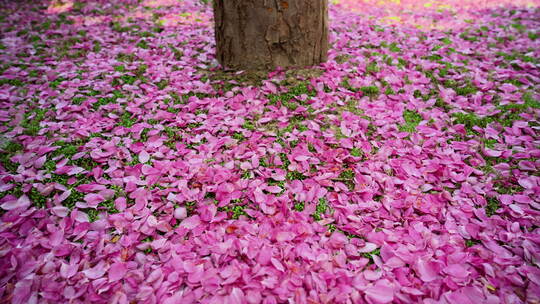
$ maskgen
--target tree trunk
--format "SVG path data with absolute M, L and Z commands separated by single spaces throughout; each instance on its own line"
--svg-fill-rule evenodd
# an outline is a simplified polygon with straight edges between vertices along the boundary
M 278 67 L 298 67 L 316 65 L 327 60 L 328 46 L 328 11 L 327 0 L 214 0 L 213 4 L 215 23 L 215 33 L 217 48 L 217 58 L 223 67 L 233 69 L 249 70 L 270 69 Z

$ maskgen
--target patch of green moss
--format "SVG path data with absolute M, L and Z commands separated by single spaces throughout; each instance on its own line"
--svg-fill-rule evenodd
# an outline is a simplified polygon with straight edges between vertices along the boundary
M 403 117 L 405 121 L 405 125 L 399 125 L 398 128 L 400 131 L 405 132 L 414 133 L 416 130 L 416 128 L 423 119 L 422 117 L 417 111 L 405 110 L 403 113 Z
M 149 48 L 148 42 L 145 40 L 143 39 L 139 41 L 136 45 L 138 48 L 147 49 Z
M 484 128 L 490 123 L 495 120 L 491 117 L 480 117 L 472 113 L 463 113 L 459 112 L 452 115 L 455 118 L 454 123 L 457 124 L 464 124 L 465 128 L 469 134 L 477 134 L 477 132 L 473 130 L 473 126 L 478 126 Z
M 32 110 L 25 113 L 25 119 L 21 122 L 21 126 L 25 129 L 24 134 L 27 135 L 32 136 L 36 136 L 39 132 L 41 129 L 40 123 L 44 120 L 45 116 L 45 114 L 49 111 L 46 109 L 36 108 Z
M 499 200 L 497 198 L 493 197 L 487 197 L 487 204 L 485 208 L 485 211 L 487 216 L 490 217 L 495 214 L 496 214 L 496 211 L 501 208 L 501 204 Z
M 131 62 L 135 61 L 137 57 L 134 54 L 130 53 L 118 53 L 116 57 L 117 60 L 123 62 Z
M 494 188 L 497 193 L 502 194 L 514 194 L 521 193 L 525 190 L 523 187 L 516 183 L 511 183 L 506 181 L 500 180 L 494 182 Z
M 240 142 L 245 140 L 246 139 L 244 135 L 240 132 L 235 132 L 234 134 L 233 132 L 232 138 L 235 139 Z
M 513 28 L 519 31 L 520 32 L 526 32 L 524 31 L 528 28 L 526 26 L 520 23 L 512 23 L 514 24 L 509 25 Z
M 375 97 L 379 95 L 380 93 L 380 89 L 376 86 L 364 86 L 360 88 L 360 92 L 361 90 L 364 94 L 365 95 L 372 97 Z
M 354 190 L 355 186 L 355 180 L 354 182 L 355 175 L 354 171 L 351 169 L 347 169 L 343 171 L 342 171 L 339 176 L 340 181 L 347 185 L 347 186 L 351 191 Z
M 391 52 L 393 52 L 397 53 L 401 52 L 401 48 L 398 47 L 396 42 L 392 42 L 394 43 L 391 43 L 388 47 Z
M 370 74 L 374 74 L 380 72 L 380 67 L 378 66 L 376 61 L 372 61 L 368 63 L 366 67 L 366 73 Z
M 218 211 L 226 212 L 227 213 L 229 218 L 232 219 L 237 220 L 242 216 L 248 216 L 247 211 L 246 213 L 245 209 L 247 206 L 243 203 L 241 199 L 236 199 L 231 201 L 228 205 L 222 207 L 218 207 Z
M 480 39 L 476 36 L 471 35 L 468 31 L 464 31 L 466 32 L 462 32 L 459 36 L 461 39 L 473 42 L 478 42 L 479 40 Z
M 24 148 L 21 144 L 15 141 L 8 141 L 8 142 L 4 144 L 4 146 L 0 148 L 2 151 L 0 154 L 0 162 L 4 168 L 8 171 L 12 173 L 15 173 L 18 167 L 18 165 L 10 160 L 15 155 L 19 153 L 23 152 Z
M 76 189 L 72 189 L 71 192 L 70 196 L 63 201 L 62 204 L 63 205 L 68 208 L 71 209 L 73 209 L 74 208 L 76 203 L 84 200 L 84 198 L 85 194 L 75 190 Z
M 323 215 L 327 213 L 328 210 L 329 212 L 329 207 L 328 202 L 326 198 L 320 198 L 315 211 L 312 215 L 313 219 L 317 221 L 321 220 Z
M 353 179 L 355 178 L 355 174 L 353 170 L 351 169 L 346 169 L 340 173 L 339 178 L 346 179 Z
M 297 171 L 288 171 L 286 175 L 286 179 L 289 180 L 303 180 L 307 178 L 307 176 Z
M 288 92 L 279 95 L 273 94 L 268 94 L 269 104 L 274 105 L 279 102 L 285 107 L 293 111 L 297 109 L 301 105 L 305 105 L 305 102 L 297 99 L 295 97 L 305 94 L 309 96 L 314 96 L 315 94 L 314 90 L 310 90 L 309 83 L 305 82 L 302 82 L 293 87 L 289 88 Z
M 118 124 L 121 126 L 128 128 L 132 127 L 137 121 L 137 120 L 133 115 L 133 114 L 125 110 L 119 118 L 120 120 Z
M 350 152 L 351 155 L 355 157 L 361 157 L 363 153 L 361 149 L 357 148 L 352 148 Z
M 112 22 L 111 25 L 112 30 L 117 32 L 120 33 L 125 33 L 130 31 L 130 27 L 124 26 L 119 22 Z
M 294 210 L 298 212 L 302 212 L 305 208 L 305 203 L 303 202 L 296 202 L 293 207 Z
M 166 88 L 169 84 L 169 81 L 165 79 L 160 80 L 159 82 L 155 83 L 158 88 L 158 89 L 162 90 Z
M 246 120 L 244 124 L 243 123 L 242 128 L 249 130 L 254 131 L 256 128 L 252 120 Z
M 481 241 L 480 241 L 476 239 L 467 239 L 466 241 L 465 239 L 465 244 L 467 248 L 469 248 L 475 245 L 480 244 L 481 244 Z

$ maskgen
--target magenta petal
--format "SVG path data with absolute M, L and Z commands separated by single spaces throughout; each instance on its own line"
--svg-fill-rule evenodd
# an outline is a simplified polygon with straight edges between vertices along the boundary
M 378 247 L 377 245 L 373 243 L 367 242 L 364 247 L 359 249 L 358 251 L 361 253 L 365 253 L 374 251 Z
M 13 200 L 3 203 L 0 207 L 5 210 L 11 210 L 19 208 L 25 208 L 29 207 L 31 203 L 29 199 L 26 195 L 22 195 L 19 199 L 15 200 Z
M 46 161 L 46 159 L 47 159 L 45 155 L 40 157 L 34 161 L 34 167 L 38 169 L 41 168 Z
M 179 207 L 174 210 L 174 217 L 177 219 L 185 219 L 187 216 L 187 211 L 185 207 Z
M 273 266 L 280 271 L 283 272 L 285 271 L 285 269 L 281 262 L 278 260 L 274 258 L 271 258 L 270 260 Z
M 322 65 L 310 69 L 282 68 L 253 72 L 229 70 L 216 54 L 215 25 L 210 0 L 3 1 L 0 44 L 0 78 L 0 298 L 2 303 L 221 304 L 407 303 L 444 304 L 540 303 L 540 228 L 540 156 L 537 100 L 540 0 L 462 0 L 444 4 L 434 0 L 378 1 L 336 0 L 329 8 L 330 49 Z M 247 19 L 303 17 L 294 1 L 278 1 L 246 17 L 245 31 L 258 31 Z M 273 49 L 297 45 L 293 25 L 281 20 L 260 37 Z M 277 54 L 276 63 L 287 63 L 289 54 Z M 227 8 L 222 22 L 235 19 Z
M 416 266 L 416 270 L 421 280 L 425 282 L 430 282 L 438 278 L 438 270 L 435 263 L 432 262 L 427 260 L 429 258 L 422 258 L 417 261 Z
M 108 271 L 109 275 L 109 281 L 112 282 L 117 281 L 123 278 L 127 272 L 127 268 L 125 264 L 126 263 L 122 263 L 118 262 L 113 264 L 112 264 Z
M 89 204 L 87 205 L 91 208 L 97 207 L 101 202 L 105 201 L 105 198 L 101 195 L 92 193 L 88 193 L 90 194 L 85 195 L 84 200 Z
M 527 276 L 530 280 L 536 284 L 540 285 L 540 269 L 531 266 L 527 266 Z
M 256 304 L 261 302 L 262 298 L 260 291 L 256 290 L 248 290 L 246 294 L 246 297 L 247 303 L 252 304 Z
M 62 263 L 60 267 L 60 276 L 64 278 L 69 278 L 73 276 L 77 273 L 78 267 L 78 265 L 77 265 Z
M 150 158 L 150 156 L 147 152 L 143 150 L 143 151 L 140 152 L 138 156 L 139 162 L 144 163 L 148 162 Z
M 24 304 L 28 303 L 29 297 L 30 299 L 32 284 L 32 280 L 30 279 L 27 279 L 19 281 L 15 284 L 15 288 L 13 292 L 13 298 L 11 299 L 11 303 L 16 304 Z
M 181 226 L 188 229 L 192 229 L 200 225 L 201 221 L 200 222 L 200 217 L 197 215 L 193 215 L 195 216 L 192 216 L 183 220 L 180 226 Z
M 297 161 L 305 161 L 309 159 L 310 157 L 306 155 L 299 155 L 293 158 Z
M 470 273 L 463 265 L 459 264 L 453 264 L 444 268 L 444 272 L 454 277 L 462 278 L 466 278 L 469 274 Z
M 258 263 L 262 265 L 266 265 L 269 263 L 272 256 L 272 253 L 270 248 L 267 248 L 263 247 L 259 252 L 257 259 Z
M 69 214 L 69 210 L 67 207 L 61 206 L 56 206 L 52 208 L 51 207 L 51 212 L 57 216 L 60 217 L 65 217 Z
M 90 279 L 97 279 L 103 277 L 107 269 L 106 270 L 105 263 L 103 262 L 101 262 L 92 268 L 87 269 L 83 271 L 83 275 L 84 274 Z
M 240 288 L 234 287 L 230 294 L 228 303 L 235 304 L 244 304 L 245 302 L 245 297 L 244 293 Z
M 287 231 L 281 231 L 276 234 L 276 239 L 278 242 L 282 242 L 289 241 L 293 240 L 295 235 L 294 234 L 294 233 Z
M 402 287 L 401 290 L 406 293 L 414 295 L 423 295 L 424 293 L 422 291 L 415 288 L 409 287 Z
M 380 303 L 389 303 L 393 301 L 394 297 L 394 292 L 392 287 L 387 280 L 382 280 L 377 282 L 374 286 L 370 286 L 365 290 L 366 296 Z
M 203 278 L 204 274 L 204 267 L 202 264 L 200 265 L 195 266 L 195 271 L 189 274 L 188 277 L 188 281 L 191 283 L 196 283 L 200 281 Z
M 498 157 L 502 155 L 502 151 L 499 151 L 491 149 L 486 148 L 484 151 L 484 153 L 486 156 L 493 157 Z
M 534 180 L 531 178 L 522 178 L 518 180 L 518 182 L 523 188 L 528 189 L 532 189 L 535 185 Z

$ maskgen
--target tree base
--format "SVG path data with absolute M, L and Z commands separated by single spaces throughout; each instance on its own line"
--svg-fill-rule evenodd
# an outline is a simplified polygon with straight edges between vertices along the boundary
M 273 0 L 213 0 L 217 49 L 216 56 L 223 67 L 238 70 L 252 70 L 311 66 L 326 61 L 328 48 L 328 13 L 327 0 L 293 0 L 289 1 Z

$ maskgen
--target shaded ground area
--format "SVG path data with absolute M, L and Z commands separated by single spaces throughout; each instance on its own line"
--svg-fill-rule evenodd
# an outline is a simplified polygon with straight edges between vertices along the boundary
M 381 2 L 333 1 L 331 8 L 332 49 L 329 62 L 317 68 L 261 74 L 220 72 L 215 61 L 210 6 L 202 1 L 86 1 L 63 7 L 49 7 L 38 2 L 0 2 L 0 298 L 13 303 L 314 303 L 538 303 L 540 292 L 539 115 L 540 12 L 536 1 L 385 1 Z

